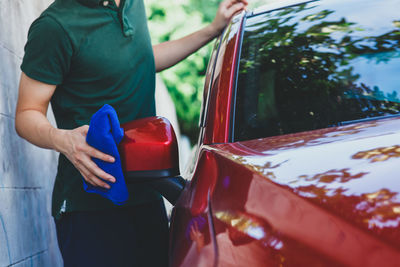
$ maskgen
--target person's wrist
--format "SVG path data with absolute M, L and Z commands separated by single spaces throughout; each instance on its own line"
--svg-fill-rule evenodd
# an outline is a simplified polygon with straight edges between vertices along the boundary
M 216 22 L 214 21 L 208 25 L 208 29 L 211 40 L 212 39 L 218 36 L 222 33 L 224 27 L 220 28 L 222 27 L 218 26 Z
M 64 144 L 66 139 L 65 134 L 66 136 L 67 132 L 68 131 L 59 129 L 52 127 L 50 129 L 50 138 L 52 145 L 53 149 L 57 151 L 57 152 L 64 153 L 65 151 Z

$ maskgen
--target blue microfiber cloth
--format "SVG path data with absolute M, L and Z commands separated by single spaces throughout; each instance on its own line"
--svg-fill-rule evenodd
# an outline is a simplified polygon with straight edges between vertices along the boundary
M 110 185 L 111 189 L 100 188 L 87 183 L 83 179 L 84 190 L 91 193 L 97 193 L 111 200 L 114 204 L 121 205 L 128 199 L 128 192 L 122 170 L 120 157 L 117 146 L 123 138 L 124 134 L 123 130 L 120 125 L 116 111 L 110 105 L 106 104 L 93 115 L 90 122 L 89 129 L 86 139 L 88 144 L 104 153 L 113 156 L 116 161 L 112 163 L 103 161 L 96 158 L 91 159 L 104 171 L 115 177 L 116 181 L 115 183 L 106 182 Z

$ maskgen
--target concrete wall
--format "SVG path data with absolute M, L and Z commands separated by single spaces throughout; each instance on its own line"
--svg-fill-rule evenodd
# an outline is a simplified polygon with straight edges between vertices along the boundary
M 62 266 L 62 262 L 59 254 L 55 236 L 54 226 L 50 213 L 50 205 L 51 191 L 56 170 L 57 154 L 54 152 L 37 148 L 17 136 L 14 129 L 14 116 L 18 90 L 18 82 L 20 74 L 19 68 L 23 55 L 23 47 L 25 43 L 28 29 L 31 23 L 51 1 L 47 0 L 0 0 L 0 266 Z M 54 121 L 50 113 L 49 118 Z

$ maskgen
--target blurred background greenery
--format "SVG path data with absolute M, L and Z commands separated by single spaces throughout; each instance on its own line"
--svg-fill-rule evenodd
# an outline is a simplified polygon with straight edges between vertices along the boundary
M 197 141 L 198 129 L 198 124 L 203 90 L 204 78 L 213 42 L 212 42 L 200 50 L 172 68 L 161 72 L 161 76 L 175 104 L 178 118 L 182 134 L 189 137 L 192 145 Z M 147 0 L 145 1 L 149 22 L 148 22 L 153 44 L 171 40 L 175 40 L 202 28 L 213 20 L 219 6 L 220 0 L 177 0 L 173 1 L 159 0 Z M 266 0 L 250 0 L 250 6 L 256 6 L 270 1 Z

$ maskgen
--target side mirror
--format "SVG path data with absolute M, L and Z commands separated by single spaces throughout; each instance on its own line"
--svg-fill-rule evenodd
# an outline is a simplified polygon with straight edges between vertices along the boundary
M 172 126 L 166 118 L 160 117 L 150 117 L 132 121 L 121 125 L 124 130 L 124 137 L 119 146 L 119 150 L 126 183 L 139 183 L 144 182 L 148 183 L 163 195 L 171 204 L 175 204 L 186 183 L 184 179 L 179 176 L 179 165 L 178 148 L 176 136 Z

